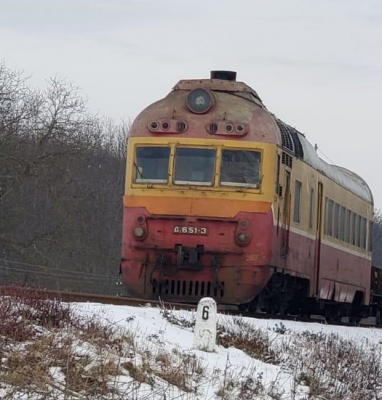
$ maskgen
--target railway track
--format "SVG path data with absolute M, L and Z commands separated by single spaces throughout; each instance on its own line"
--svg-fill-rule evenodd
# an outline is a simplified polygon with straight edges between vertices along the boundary
M 115 305 L 121 305 L 137 307 L 149 305 L 153 307 L 159 307 L 167 309 L 196 311 L 197 304 L 178 303 L 168 302 L 160 300 L 150 300 L 127 297 L 123 297 L 88 293 L 68 292 L 31 288 L 12 286 L 0 286 L 0 296 L 25 297 L 32 297 L 44 299 L 57 300 L 67 302 L 86 302 Z M 262 319 L 274 319 L 326 324 L 325 318 L 318 316 L 309 318 L 299 319 L 298 317 L 289 315 L 285 316 L 275 315 L 258 312 L 244 312 L 232 307 L 218 305 L 218 312 L 228 315 L 239 316 Z M 368 320 L 364 320 L 357 326 L 366 327 L 376 327 L 375 323 Z M 351 326 L 355 325 L 345 322 L 337 322 L 330 325 Z
M 148 300 L 135 298 L 104 295 L 90 293 L 68 292 L 31 288 L 12 286 L 0 286 L 0 296 L 25 297 L 36 297 L 44 299 L 60 300 L 66 302 L 90 302 L 115 305 L 140 306 L 144 306 L 149 304 L 152 306 L 159 306 L 167 308 L 190 310 L 196 309 L 196 305 L 181 303 L 172 303 L 159 300 Z

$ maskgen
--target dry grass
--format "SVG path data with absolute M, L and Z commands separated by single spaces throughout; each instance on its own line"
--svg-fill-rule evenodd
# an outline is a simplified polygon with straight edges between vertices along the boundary
M 233 347 L 242 350 L 251 357 L 269 363 L 277 365 L 279 362 L 279 358 L 276 352 L 273 350 L 271 341 L 267 332 L 256 328 L 241 317 L 233 317 L 235 318 L 230 318 L 223 322 L 218 324 L 218 334 L 217 343 L 226 348 Z
M 223 400 L 230 399 L 251 400 L 262 397 L 259 396 L 266 394 L 266 390 L 262 382 L 262 373 L 257 373 L 254 367 L 240 369 L 239 371 L 234 371 L 230 369 L 229 365 L 227 365 L 224 371 L 224 379 L 220 387 L 215 394 Z
M 181 390 L 187 393 L 196 392 L 196 388 L 195 383 L 200 381 L 205 371 L 205 368 L 199 359 L 195 355 L 182 352 L 175 349 L 171 353 L 159 352 L 155 357 L 156 375 L 170 384 L 177 387 Z
M 191 315 L 193 316 L 191 318 L 187 318 L 183 317 L 171 309 L 166 309 L 164 305 L 162 303 L 161 305 L 161 309 L 160 311 L 163 318 L 164 318 L 170 323 L 176 326 L 178 326 L 184 328 L 193 328 L 195 325 L 195 315 Z
M 293 341 L 288 347 L 288 352 L 291 356 L 292 366 L 295 371 L 295 379 L 297 383 L 302 383 L 310 388 L 311 398 L 328 398 L 335 400 L 351 399 L 356 400 L 372 400 L 380 398 L 382 389 L 382 360 L 380 348 L 367 346 L 361 343 L 357 344 L 333 334 L 329 335 L 306 332 L 294 337 Z
M 307 392 L 306 399 L 357 400 L 374 400 L 382 397 L 382 363 L 381 350 L 364 344 L 357 344 L 334 335 L 306 333 L 290 335 L 283 324 L 268 331 L 258 329 L 243 318 L 219 317 L 217 344 L 227 349 L 233 347 L 246 353 L 254 362 L 238 368 L 237 364 L 231 364 L 229 356 L 224 369 L 212 369 L 191 350 L 187 351 L 166 344 L 159 333 L 147 337 L 147 341 L 138 340 L 135 328 L 123 330 L 114 325 L 103 323 L 101 319 L 80 317 L 66 304 L 16 292 L 15 297 L 2 297 L 0 304 L 0 386 L 4 399 L 30 398 L 47 399 L 118 399 L 147 400 L 155 398 L 188 400 L 197 399 L 206 388 L 213 387 L 216 398 L 224 400 L 277 399 L 292 400 L 297 397 L 298 388 L 305 387 Z M 260 360 L 285 373 L 295 390 L 285 396 L 279 385 L 281 377 L 265 384 L 264 377 L 257 367 Z M 189 332 L 193 328 L 195 320 L 193 315 L 184 317 L 178 312 L 162 308 L 161 314 L 170 323 Z

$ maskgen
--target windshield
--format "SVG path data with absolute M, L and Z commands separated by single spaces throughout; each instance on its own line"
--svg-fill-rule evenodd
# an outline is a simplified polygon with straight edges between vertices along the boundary
M 214 181 L 214 176 L 216 153 L 216 149 L 186 148 L 177 148 L 175 154 L 175 173 L 174 182 L 175 184 L 194 185 L 205 185 L 212 186 Z
M 166 147 L 136 147 L 136 155 L 134 167 L 135 172 L 134 177 L 134 183 L 168 183 L 168 168 L 170 152 L 170 148 Z
M 231 186 L 258 187 L 260 186 L 260 165 L 261 153 L 257 151 L 241 150 L 222 150 L 222 157 L 221 176 L 220 181 L 221 185 Z
M 221 149 L 221 159 L 220 182 L 215 182 L 216 167 L 218 150 L 211 148 L 183 147 L 175 147 L 174 151 L 172 156 L 170 147 L 160 146 L 140 146 L 136 148 L 133 179 L 134 183 L 149 184 L 169 184 L 169 178 L 170 156 L 173 164 L 173 183 L 179 185 L 226 186 L 244 188 L 260 188 L 261 182 L 260 168 L 261 164 L 261 152 L 252 150 L 226 149 Z

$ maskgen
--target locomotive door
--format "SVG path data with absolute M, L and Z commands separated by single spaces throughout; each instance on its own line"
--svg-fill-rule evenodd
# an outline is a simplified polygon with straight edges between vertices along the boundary
M 288 253 L 289 241 L 290 215 L 290 204 L 291 200 L 290 185 L 291 177 L 289 171 L 285 171 L 285 192 L 283 210 L 282 232 L 281 243 L 281 257 L 287 257 Z
M 321 247 L 322 225 L 322 213 L 323 185 L 322 183 L 318 183 L 317 201 L 316 226 L 315 250 L 314 259 L 314 268 L 315 294 L 319 297 L 319 290 L 320 268 L 320 255 Z

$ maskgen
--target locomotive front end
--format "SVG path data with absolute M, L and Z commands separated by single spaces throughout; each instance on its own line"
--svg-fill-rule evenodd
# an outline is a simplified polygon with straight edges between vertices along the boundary
M 209 296 L 224 304 L 241 304 L 250 302 L 269 281 L 273 222 L 272 203 L 275 191 L 277 157 L 275 139 L 277 128 L 255 92 L 244 84 L 218 74 L 207 80 L 180 81 L 168 96 L 145 109 L 134 122 L 129 135 L 124 210 L 121 273 L 128 295 L 150 299 L 160 298 L 172 301 L 197 302 L 201 297 Z

